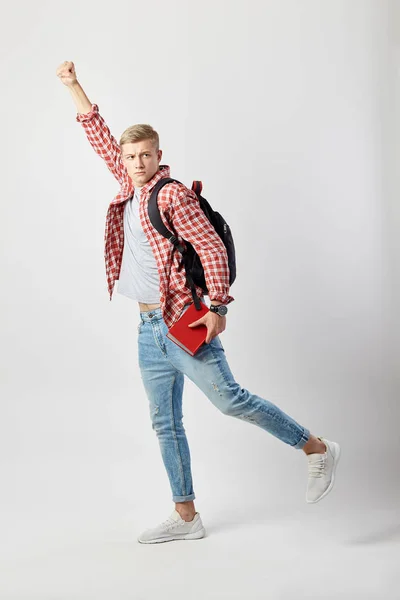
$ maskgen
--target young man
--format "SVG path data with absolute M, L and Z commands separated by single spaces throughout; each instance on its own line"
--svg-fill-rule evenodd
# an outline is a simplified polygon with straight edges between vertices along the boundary
M 208 313 L 194 323 L 207 326 L 207 340 L 193 357 L 166 337 L 166 333 L 192 302 L 191 290 L 187 287 L 184 270 L 178 271 L 179 253 L 173 251 L 173 245 L 152 227 L 147 211 L 147 205 L 152 189 L 161 178 L 170 176 L 170 167 L 160 165 L 162 155 L 157 134 L 150 125 L 135 125 L 125 130 L 118 144 L 99 113 L 98 105 L 91 103 L 77 80 L 74 63 L 66 61 L 57 70 L 57 75 L 69 89 L 77 109 L 76 121 L 81 123 L 92 146 L 103 160 L 120 185 L 119 192 L 110 204 L 107 214 L 105 237 L 105 258 L 108 287 L 111 301 L 115 281 L 118 280 L 118 291 L 138 302 L 140 315 L 138 330 L 138 352 L 140 372 L 149 402 L 152 426 L 158 438 L 163 461 L 169 478 L 175 509 L 165 522 L 140 534 L 138 542 L 152 543 L 183 539 L 199 539 L 206 534 L 200 515 L 195 509 L 189 447 L 182 422 L 182 395 L 185 375 L 189 377 L 223 413 L 257 425 L 296 449 L 302 449 L 308 457 L 308 479 L 306 502 L 313 503 L 320 501 L 332 489 L 340 448 L 337 443 L 315 436 L 272 403 L 242 388 L 234 379 L 225 356 L 225 351 L 218 336 L 226 327 L 226 305 L 235 299 L 229 295 L 229 272 L 226 248 L 201 209 L 196 194 L 181 184 L 171 183 L 162 188 L 158 197 L 161 218 L 167 227 L 174 229 L 180 242 L 185 240 L 191 243 L 201 258 L 211 305 Z M 202 288 L 196 287 L 196 294 L 204 300 Z

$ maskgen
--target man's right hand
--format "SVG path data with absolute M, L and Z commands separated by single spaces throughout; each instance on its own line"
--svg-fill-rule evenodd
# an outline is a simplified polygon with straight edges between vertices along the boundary
M 91 111 L 92 107 L 91 103 L 89 99 L 82 88 L 77 79 L 74 63 L 70 61 L 64 61 L 57 69 L 56 74 L 65 86 L 67 86 L 70 91 L 76 106 L 78 113 L 83 114 L 87 114 Z
M 57 69 L 56 73 L 64 85 L 69 87 L 77 83 L 77 78 L 74 63 L 70 61 L 64 61 Z

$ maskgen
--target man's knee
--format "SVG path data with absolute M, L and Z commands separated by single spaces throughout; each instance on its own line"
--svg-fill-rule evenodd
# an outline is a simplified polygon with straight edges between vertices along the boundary
M 220 397 L 219 398 L 218 407 L 222 413 L 228 416 L 240 416 L 243 412 L 246 402 L 246 391 L 237 384 L 230 385 L 222 390 L 217 386 L 214 387 L 215 392 L 219 393 Z
M 171 414 L 170 411 L 161 410 L 161 406 L 155 405 L 150 408 L 150 413 L 152 429 L 157 433 L 155 434 L 164 436 L 173 435 L 173 433 L 184 431 L 182 420 L 183 420 L 183 414 L 178 412 Z

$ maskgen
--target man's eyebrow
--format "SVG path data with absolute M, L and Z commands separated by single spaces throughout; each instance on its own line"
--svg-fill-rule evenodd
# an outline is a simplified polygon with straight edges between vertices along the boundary
M 150 153 L 151 152 L 150 148 L 149 150 L 144 150 L 138 154 Z M 128 154 L 123 155 L 127 157 L 128 156 L 132 156 L 136 153 L 126 153 Z

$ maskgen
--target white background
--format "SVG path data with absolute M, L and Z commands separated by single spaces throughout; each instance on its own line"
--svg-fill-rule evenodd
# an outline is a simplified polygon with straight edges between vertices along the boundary
M 0 26 L 2 51 L 1 340 L 1 548 L 0 599 L 135 598 L 246 598 L 399 598 L 394 583 L 394 563 L 399 541 L 399 280 L 399 57 L 400 5 L 396 0 L 304 0 L 169 2 L 20 2 L 9 6 Z M 173 504 L 137 363 L 138 305 L 115 292 L 111 303 L 107 292 L 103 253 L 105 214 L 119 186 L 86 139 L 69 92 L 55 75 L 62 61 L 73 60 L 79 80 L 117 138 L 132 123 L 151 123 L 160 134 L 163 161 L 181 181 L 203 180 L 205 196 L 231 226 L 237 251 L 237 278 L 222 340 L 232 372 L 242 386 L 274 402 L 313 433 L 341 443 L 342 455 L 333 492 L 318 505 L 306 505 L 307 460 L 304 456 L 255 426 L 222 415 L 187 378 L 184 385 L 184 422 L 190 445 L 197 506 L 209 535 L 199 542 L 141 546 L 136 535 L 170 515 Z

